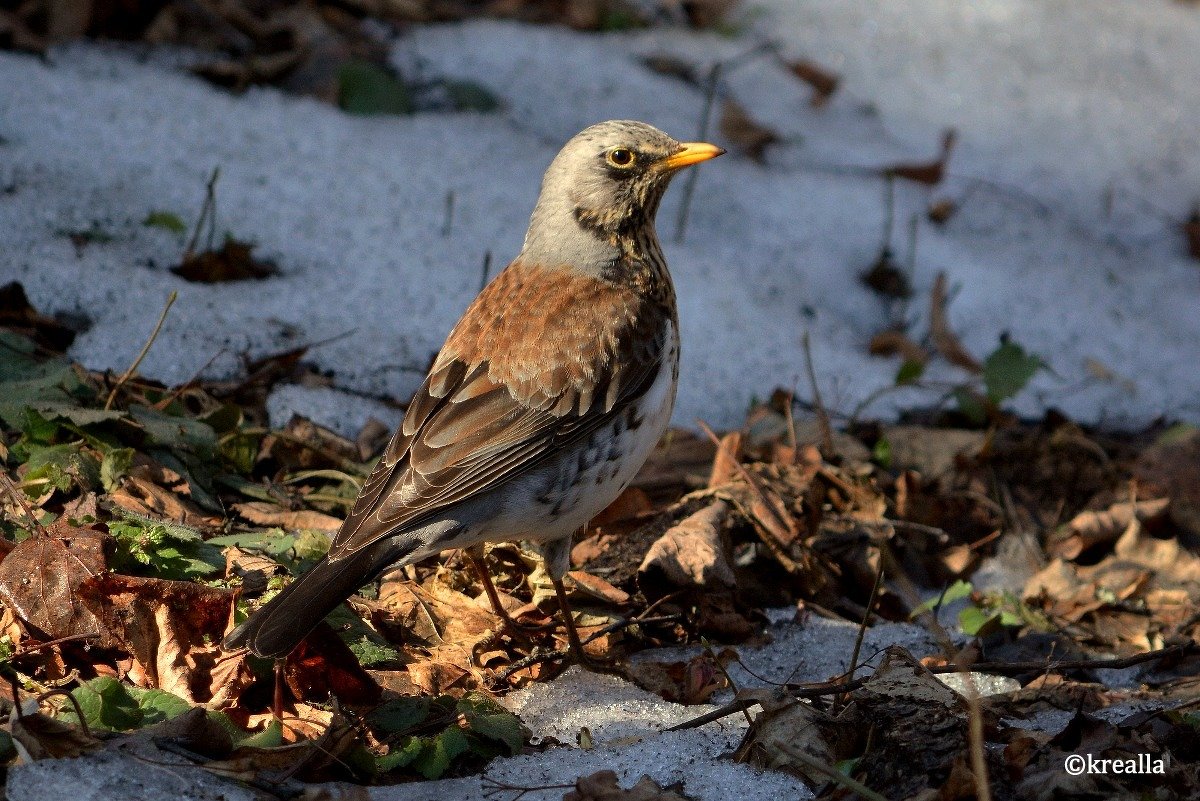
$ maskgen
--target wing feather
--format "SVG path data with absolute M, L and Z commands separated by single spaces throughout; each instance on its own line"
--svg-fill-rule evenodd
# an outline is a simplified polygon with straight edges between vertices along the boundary
M 666 353 L 665 334 L 670 315 L 667 309 L 597 279 L 544 274 L 513 264 L 485 290 L 452 333 L 375 470 L 371 473 L 329 553 L 336 560 L 384 537 L 419 526 L 457 504 L 494 489 L 603 426 L 649 389 L 660 369 Z M 549 281 L 560 280 L 556 291 L 570 292 L 596 312 L 596 330 L 581 329 L 576 318 L 562 319 L 561 309 L 538 299 Z M 521 353 L 535 353 L 537 358 L 518 361 Z M 505 310 L 488 320 L 489 308 Z

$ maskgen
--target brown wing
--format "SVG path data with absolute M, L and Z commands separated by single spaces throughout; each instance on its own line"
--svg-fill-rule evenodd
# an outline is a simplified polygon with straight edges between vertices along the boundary
M 449 507 L 490 490 L 605 424 L 651 386 L 664 357 L 667 311 L 658 304 L 597 279 L 514 263 L 486 288 L 453 331 L 375 470 L 369 477 L 329 553 L 335 559 L 381 538 L 422 524 Z

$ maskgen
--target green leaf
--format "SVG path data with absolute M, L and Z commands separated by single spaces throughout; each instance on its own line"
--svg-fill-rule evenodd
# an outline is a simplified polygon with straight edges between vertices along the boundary
M 990 399 L 997 403 L 1015 395 L 1023 389 L 1037 372 L 1046 367 L 1042 359 L 1035 354 L 1027 354 L 1021 346 L 1011 342 L 1004 342 L 985 359 L 983 376 L 987 394 Z
M 140 727 L 144 714 L 126 686 L 113 677 L 103 676 L 85 682 L 70 693 L 78 702 L 89 728 L 113 731 L 127 731 Z M 58 717 L 68 722 L 78 722 L 73 706 L 68 704 L 62 707 Z
M 973 606 L 962 609 L 959 615 L 959 626 L 966 635 L 974 636 L 990 633 L 998 628 L 1000 623 L 1000 615 Z
M 131 448 L 117 448 L 108 450 L 104 455 L 100 467 L 100 480 L 106 491 L 111 493 L 115 490 L 121 478 L 127 474 L 132 464 L 135 451 Z
M 880 436 L 872 450 L 872 461 L 886 469 L 891 467 L 893 455 L 891 446 L 887 438 Z
M 235 745 L 240 748 L 247 747 L 264 749 L 278 747 L 283 744 L 282 731 L 282 723 L 278 720 L 272 720 L 262 731 L 246 736 L 245 731 L 241 732 L 241 739 L 235 738 Z
M 422 753 L 424 746 L 423 738 L 415 737 L 409 737 L 402 747 L 391 746 L 388 755 L 376 757 L 376 770 L 381 774 L 409 765 Z
M 427 719 L 431 708 L 430 699 L 426 697 L 410 696 L 395 699 L 385 702 L 367 714 L 366 719 L 369 725 L 378 730 L 390 734 L 403 734 Z
M 987 420 L 987 409 L 979 396 L 967 388 L 963 387 L 953 391 L 953 396 L 961 413 L 974 425 L 983 425 Z
M 143 222 L 143 225 L 149 227 L 158 227 L 179 235 L 186 234 L 188 229 L 186 225 L 180 217 L 174 213 L 163 211 L 151 211 Z
M 524 734 L 519 720 L 515 715 L 493 700 L 478 693 L 469 693 L 458 701 L 457 710 L 466 718 L 470 733 L 505 745 L 511 755 L 519 754 L 524 744 Z
M 364 667 L 397 660 L 401 657 L 399 651 L 389 646 L 373 642 L 365 634 L 358 641 L 349 643 L 348 646 L 355 655 L 360 665 Z
M 500 101 L 490 90 L 479 84 L 470 81 L 446 80 L 442 84 L 455 110 L 488 113 L 495 111 L 501 106 Z
M 418 757 L 411 762 L 413 768 L 430 780 L 439 778 L 448 770 L 454 759 L 470 750 L 471 745 L 464 731 L 456 725 L 452 725 L 433 738 L 423 738 L 425 743 Z
M 362 115 L 397 114 L 410 114 L 414 109 L 411 94 L 407 86 L 392 72 L 378 65 L 364 61 L 350 61 L 342 66 L 338 71 L 339 97 L 339 106 L 348 113 Z
M 914 618 L 925 613 L 970 596 L 973 589 L 972 583 L 962 580 L 957 580 L 938 595 L 925 601 L 912 610 L 910 617 Z
M 146 727 L 176 717 L 190 710 L 192 706 L 188 701 L 169 692 L 159 689 L 147 689 L 131 687 L 127 690 L 137 703 L 144 715 L 139 726 Z
M 93 490 L 100 487 L 100 462 L 91 453 L 84 450 L 80 442 L 34 448 L 30 450 L 26 466 L 25 480 L 45 479 L 49 486 L 66 493 L 76 484 L 86 490 Z
M 129 408 L 130 415 L 146 432 L 149 445 L 160 445 L 170 449 L 206 456 L 214 455 L 217 444 L 217 435 L 213 428 L 200 420 L 169 415 L 164 412 L 144 406 L 134 405 Z
M 0 764 L 5 763 L 14 756 L 16 752 L 12 737 L 7 731 L 0 729 Z
M 918 361 L 908 360 L 903 362 L 897 372 L 894 383 L 897 387 L 914 383 L 922 377 L 925 369 L 925 365 Z

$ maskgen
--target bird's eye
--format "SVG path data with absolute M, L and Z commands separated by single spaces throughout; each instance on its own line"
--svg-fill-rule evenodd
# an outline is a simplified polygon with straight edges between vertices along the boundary
M 626 148 L 615 148 L 607 152 L 607 160 L 609 164 L 621 168 L 625 168 L 630 166 L 634 163 L 635 157 L 632 151 Z

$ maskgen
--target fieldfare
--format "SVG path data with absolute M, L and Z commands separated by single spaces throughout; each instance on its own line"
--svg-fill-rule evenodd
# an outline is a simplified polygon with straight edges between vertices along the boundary
M 652 126 L 635 121 L 609 121 L 589 127 L 570 140 L 549 164 L 520 255 L 483 290 L 453 329 L 378 464 L 366 482 L 326 556 L 225 637 L 226 649 L 244 647 L 262 657 L 284 658 L 336 605 L 387 570 L 454 547 L 473 551 L 484 542 L 529 540 L 540 543 L 560 602 L 573 655 L 583 656 L 561 581 L 568 568 L 571 537 L 628 486 L 664 432 L 671 416 L 678 378 L 679 336 L 674 288 L 655 229 L 655 213 L 671 178 L 682 168 L 722 155 L 723 149 L 707 143 L 680 143 Z M 485 585 L 494 604 L 497 599 L 484 571 Z

